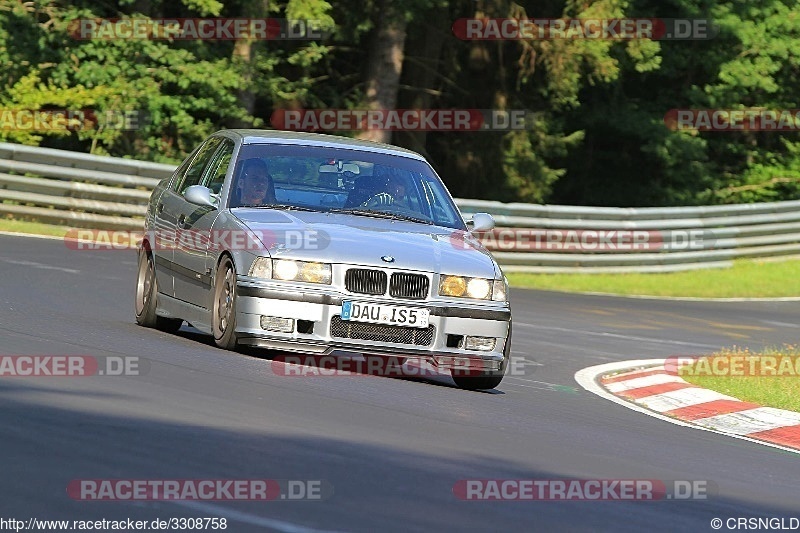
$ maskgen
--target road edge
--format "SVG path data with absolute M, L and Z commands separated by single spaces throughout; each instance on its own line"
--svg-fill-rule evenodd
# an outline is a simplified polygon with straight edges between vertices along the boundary
M 64 240 L 65 236 L 56 236 L 52 235 L 36 234 L 21 232 L 16 232 L 0 230 L 0 235 L 5 236 L 22 237 L 43 239 L 52 240 Z
M 622 298 L 644 300 L 652 300 L 698 302 L 731 303 L 754 302 L 791 302 L 800 301 L 800 297 L 796 296 L 774 297 L 740 297 L 722 298 L 678 296 L 641 295 L 610 293 L 590 291 L 573 291 L 553 289 L 543 289 L 532 287 L 523 287 L 513 284 L 509 286 L 513 289 L 529 290 L 562 294 Z
M 606 374 L 643 369 L 647 369 L 664 365 L 667 359 L 646 359 L 644 360 L 633 360 L 601 364 L 581 369 L 575 373 L 574 378 L 579 385 L 589 392 L 622 406 L 657 419 L 665 421 L 678 426 L 719 434 L 797 454 L 800 454 L 800 448 L 794 448 L 759 439 L 706 427 L 654 411 L 632 401 L 623 398 L 609 391 L 600 384 L 600 378 Z

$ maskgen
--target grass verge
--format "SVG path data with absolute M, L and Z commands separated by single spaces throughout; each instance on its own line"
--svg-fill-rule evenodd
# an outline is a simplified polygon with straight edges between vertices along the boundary
M 737 260 L 730 269 L 708 269 L 667 273 L 587 274 L 545 274 L 507 273 L 509 283 L 514 287 L 577 292 L 596 292 L 626 295 L 637 295 L 720 298 L 749 297 L 783 297 L 800 296 L 800 259 L 777 260 Z
M 735 348 L 727 349 L 708 357 L 701 358 L 692 364 L 681 367 L 678 373 L 687 382 L 743 400 L 766 406 L 800 412 L 800 349 L 796 346 L 786 346 L 779 349 L 769 349 L 755 353 L 747 349 Z
M 59 225 L 55 225 L 37 222 L 23 221 L 11 219 L 0 218 L 0 231 L 27 233 L 41 235 L 64 237 L 70 228 L 70 227 Z

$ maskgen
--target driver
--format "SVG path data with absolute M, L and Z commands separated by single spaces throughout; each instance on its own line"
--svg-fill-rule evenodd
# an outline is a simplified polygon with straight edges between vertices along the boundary
M 373 196 L 366 202 L 366 206 L 370 207 L 394 205 L 400 207 L 408 207 L 405 181 L 400 177 L 396 175 L 387 167 L 377 167 L 375 172 L 376 177 L 384 181 L 384 191 Z
M 268 170 L 268 166 L 264 160 L 260 159 L 248 159 L 243 164 L 243 168 L 239 183 L 240 196 L 242 205 L 252 205 L 259 206 L 272 203 L 275 203 L 272 178 Z
M 407 197 L 406 194 L 406 186 L 404 180 L 398 176 L 393 175 L 388 179 L 387 188 L 388 192 L 393 198 L 395 203 L 401 203 L 406 204 Z

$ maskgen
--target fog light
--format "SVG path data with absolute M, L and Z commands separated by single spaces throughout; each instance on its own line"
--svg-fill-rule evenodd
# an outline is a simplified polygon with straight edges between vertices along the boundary
M 270 316 L 261 316 L 260 323 L 262 329 L 272 331 L 287 333 L 293 332 L 294 328 L 294 319 L 281 318 Z
M 465 348 L 466 350 L 489 351 L 493 350 L 496 343 L 496 339 L 492 337 L 481 337 L 469 336 L 466 337 Z

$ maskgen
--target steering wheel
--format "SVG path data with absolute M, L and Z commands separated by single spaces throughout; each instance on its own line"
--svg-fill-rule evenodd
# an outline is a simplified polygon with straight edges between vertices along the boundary
M 364 207 L 373 207 L 388 206 L 394 204 L 395 200 L 394 200 L 393 196 L 386 192 L 382 192 L 372 196 L 361 204 Z

